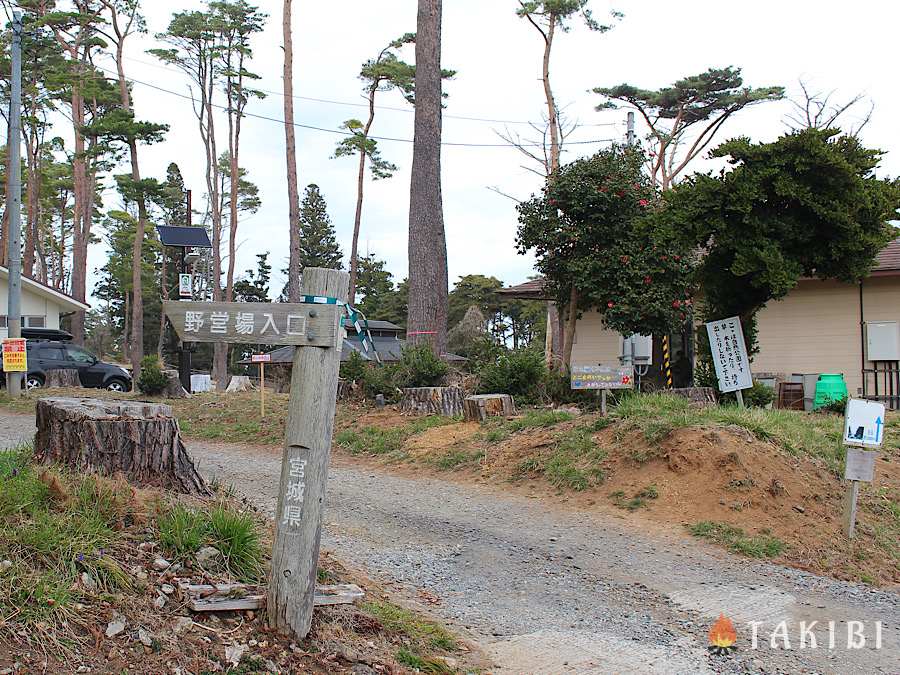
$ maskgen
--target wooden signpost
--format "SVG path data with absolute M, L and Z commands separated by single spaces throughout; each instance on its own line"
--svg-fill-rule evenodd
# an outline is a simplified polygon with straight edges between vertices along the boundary
M 343 308 L 336 304 L 226 303 L 165 302 L 164 309 L 183 341 L 297 345 L 293 359 L 288 416 L 277 507 L 267 606 L 269 625 L 281 632 L 303 638 L 308 634 L 312 619 L 325 492 L 333 429 L 343 329 L 341 323 Z M 349 283 L 349 273 L 319 268 L 306 268 L 302 275 L 302 295 L 331 297 L 346 303 Z
M 261 416 L 265 418 L 265 363 L 271 362 L 271 354 L 253 354 L 251 357 L 251 363 L 257 363 L 259 367 L 260 391 L 260 408 Z
M 858 399 L 849 399 L 845 411 L 843 438 L 846 452 L 844 478 L 850 482 L 846 503 L 845 512 L 848 538 L 854 538 L 860 482 L 872 482 L 874 478 L 874 467 L 878 452 L 874 450 L 883 444 L 885 417 L 885 405 L 876 402 Z

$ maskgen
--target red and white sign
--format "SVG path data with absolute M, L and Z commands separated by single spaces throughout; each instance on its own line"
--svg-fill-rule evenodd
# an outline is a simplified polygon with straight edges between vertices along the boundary
M 27 361 L 26 338 L 4 338 L 2 348 L 2 363 L 4 372 L 27 372 Z
M 251 363 L 267 363 L 271 361 L 271 354 L 252 354 L 251 357 Z

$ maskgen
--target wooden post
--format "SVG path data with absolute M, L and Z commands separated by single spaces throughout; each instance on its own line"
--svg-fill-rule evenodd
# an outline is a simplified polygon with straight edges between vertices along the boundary
M 854 538 L 857 512 L 858 507 L 859 485 L 860 481 L 852 479 L 848 495 L 847 510 L 846 514 L 847 520 L 847 532 L 849 540 Z
M 260 360 L 259 365 L 260 389 L 260 403 L 261 417 L 265 417 L 265 391 L 264 368 L 264 362 Z
M 298 345 L 293 356 L 289 409 L 276 515 L 267 608 L 269 625 L 280 632 L 303 638 L 307 636 L 311 626 L 326 484 L 333 428 L 342 337 L 341 315 L 337 312 L 334 316 L 336 341 L 329 347 Z M 302 294 L 331 297 L 347 302 L 349 273 L 319 268 L 306 268 L 302 275 Z M 306 338 L 312 342 L 317 337 L 308 333 Z
M 601 400 L 601 415 L 606 418 L 607 415 L 607 394 L 608 390 L 604 388 L 600 390 Z
M 735 391 L 737 402 L 739 408 L 744 408 L 745 406 L 742 393 L 742 390 L 739 389 L 735 390 Z

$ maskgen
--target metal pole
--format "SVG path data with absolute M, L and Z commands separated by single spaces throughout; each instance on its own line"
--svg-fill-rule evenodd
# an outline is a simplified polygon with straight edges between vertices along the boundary
M 633 111 L 628 111 L 626 121 L 627 119 L 627 144 L 632 146 L 635 142 L 635 115 Z
M 14 11 L 12 23 L 11 65 L 11 93 L 9 113 L 9 130 L 8 149 L 10 160 L 10 166 L 7 189 L 7 200 L 9 236 L 8 241 L 8 303 L 7 316 L 8 338 L 21 338 L 21 168 L 20 149 L 21 127 L 21 64 L 22 14 L 18 11 Z M 23 372 L 7 373 L 7 393 L 14 397 L 21 395 Z
M 191 386 L 191 359 L 190 344 L 182 340 L 180 356 L 179 370 L 180 380 L 184 389 L 189 393 L 192 391 Z M 187 273 L 186 256 L 186 250 L 184 246 L 181 248 L 180 269 L 181 274 Z

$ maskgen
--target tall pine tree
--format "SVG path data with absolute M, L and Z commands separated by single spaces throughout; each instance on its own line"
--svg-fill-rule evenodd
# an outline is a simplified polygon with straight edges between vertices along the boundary
M 334 269 L 342 269 L 342 253 L 336 238 L 335 229 L 327 212 L 327 204 L 317 184 L 309 184 L 306 188 L 300 208 L 300 219 L 298 225 L 300 243 L 299 258 L 301 274 L 306 267 L 320 267 Z M 289 278 L 280 299 L 286 302 L 290 283 Z M 288 274 L 288 270 L 282 270 L 283 274 Z

